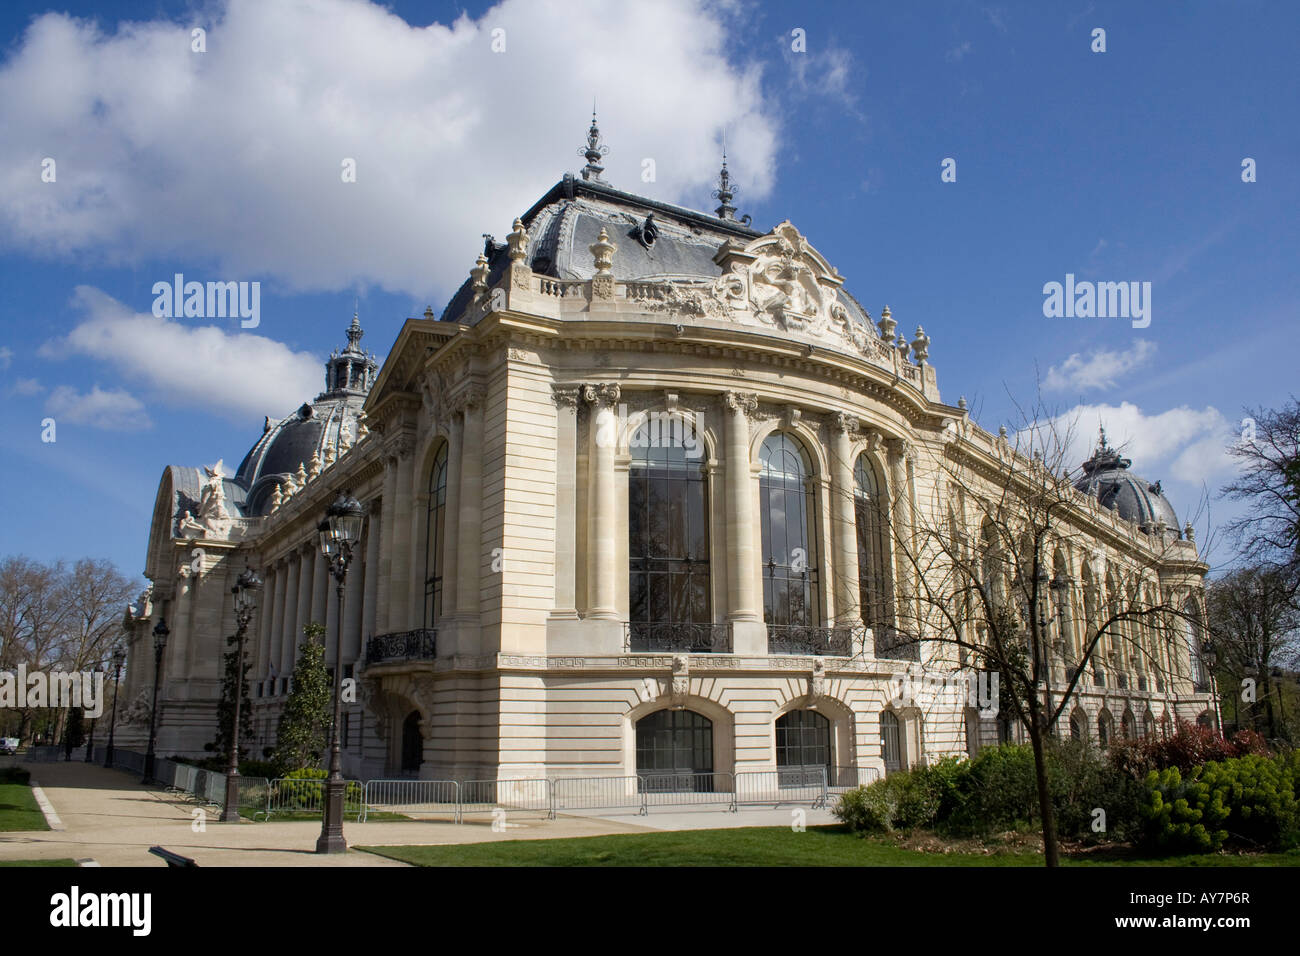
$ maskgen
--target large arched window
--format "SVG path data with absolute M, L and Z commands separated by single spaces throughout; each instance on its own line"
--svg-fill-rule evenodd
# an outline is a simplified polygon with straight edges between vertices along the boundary
M 776 760 L 778 768 L 826 768 L 827 780 L 834 784 L 830 720 L 814 710 L 793 710 L 782 715 L 775 721 L 776 743 Z
M 1202 657 L 1202 632 L 1199 608 L 1193 599 L 1188 599 L 1184 605 L 1184 636 L 1189 662 L 1189 675 L 1197 692 L 1204 692 L 1209 690 L 1209 681 Z
M 713 723 L 701 714 L 688 710 L 665 709 L 653 712 L 636 722 L 636 768 L 643 790 L 712 790 L 712 778 L 698 776 L 713 774 Z
M 725 641 L 725 627 L 712 627 L 707 493 L 702 456 L 691 457 L 677 420 L 661 421 L 653 419 L 638 427 L 630 442 L 629 499 L 630 649 L 636 651 L 659 650 L 726 650 L 717 641 Z
M 447 446 L 444 442 L 439 449 L 430 472 L 426 524 L 426 543 L 424 618 L 425 627 L 434 628 L 442 614 L 444 533 L 448 471 Z
M 413 710 L 406 717 L 402 726 L 401 749 L 401 772 L 405 774 L 413 774 L 418 772 L 423 761 L 423 736 L 420 729 L 420 714 L 418 710 Z
M 812 642 L 807 630 L 820 624 L 817 590 L 817 547 L 815 531 L 815 498 L 809 457 L 799 442 L 790 435 L 777 431 L 764 440 L 760 453 L 760 494 L 764 603 L 764 611 L 769 633 L 769 649 L 776 653 L 801 651 Z
M 854 501 L 858 555 L 860 615 L 864 624 L 872 629 L 876 657 L 919 659 L 919 644 L 913 642 L 900 645 L 895 637 L 892 599 L 893 591 L 889 549 L 886 534 L 887 501 L 875 469 L 865 455 L 858 458 L 854 471 Z

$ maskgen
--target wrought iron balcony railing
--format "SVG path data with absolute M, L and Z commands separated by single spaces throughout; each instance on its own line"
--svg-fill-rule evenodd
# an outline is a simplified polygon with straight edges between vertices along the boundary
M 823 627 L 807 625 L 768 625 L 768 654 L 795 654 L 845 656 L 852 656 L 852 630 L 847 627 Z
M 878 659 L 920 661 L 920 643 L 888 625 L 879 625 L 872 628 L 874 656 Z
M 727 624 L 684 622 L 631 622 L 624 625 L 625 651 L 638 652 L 682 651 L 692 653 L 729 653 L 731 649 L 730 629 Z
M 422 628 L 373 636 L 366 643 L 366 659 L 369 664 L 402 660 L 430 660 L 436 658 L 436 630 Z

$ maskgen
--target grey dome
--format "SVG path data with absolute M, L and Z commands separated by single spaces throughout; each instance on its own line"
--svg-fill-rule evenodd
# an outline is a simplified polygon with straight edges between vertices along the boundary
M 355 441 L 358 434 L 358 417 L 370 388 L 374 382 L 378 366 L 374 356 L 361 350 L 359 343 L 364 334 L 355 315 L 347 331 L 348 344 L 343 350 L 334 352 L 326 363 L 326 389 L 312 402 L 303 404 L 292 414 L 276 423 L 267 417 L 262 436 L 241 462 L 234 480 L 247 492 L 243 510 L 249 516 L 266 514 L 270 509 L 270 499 L 275 487 L 296 473 L 300 465 L 306 469 L 315 454 L 324 458 L 327 445 L 337 446 L 345 424 L 351 439 Z
M 1082 466 L 1084 474 L 1075 482 L 1075 487 L 1082 492 L 1096 496 L 1102 506 L 1116 511 L 1122 518 L 1135 523 L 1144 530 L 1153 531 L 1162 522 L 1169 531 L 1177 535 L 1179 526 L 1176 514 L 1171 504 L 1164 496 L 1159 482 L 1152 483 L 1130 471 L 1131 460 L 1121 456 L 1117 450 L 1108 446 L 1103 430 L 1097 449 Z

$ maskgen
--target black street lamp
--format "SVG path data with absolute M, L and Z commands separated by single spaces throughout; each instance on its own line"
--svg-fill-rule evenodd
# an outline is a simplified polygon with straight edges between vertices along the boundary
M 112 660 L 114 671 L 114 695 L 108 742 L 104 765 L 107 769 L 113 766 L 116 714 L 121 672 L 126 656 L 125 649 L 119 646 L 112 651 Z
M 153 630 L 155 657 L 155 673 L 150 720 L 150 731 L 147 752 L 145 758 L 142 783 L 148 784 L 153 781 L 155 757 L 158 699 L 163 656 L 169 634 L 169 630 L 164 620 L 160 619 Z
M 236 678 L 234 696 L 233 722 L 227 771 L 225 805 L 219 821 L 239 823 L 239 784 L 238 757 L 241 703 L 244 684 L 243 673 L 245 636 L 256 607 L 256 595 L 262 588 L 262 581 L 256 573 L 247 567 L 239 576 L 232 590 L 237 624 L 237 655 L 235 665 Z
M 344 615 L 344 588 L 353 550 L 360 540 L 366 514 L 365 509 L 350 493 L 342 493 L 328 509 L 325 520 L 318 526 L 320 550 L 329 563 L 329 569 L 336 582 L 337 606 L 334 681 L 334 703 L 330 742 L 330 765 L 325 787 L 325 799 L 321 833 L 316 846 L 316 853 L 339 853 L 347 850 L 342 823 L 344 809 L 345 785 L 341 768 L 340 736 L 342 680 L 342 635 Z

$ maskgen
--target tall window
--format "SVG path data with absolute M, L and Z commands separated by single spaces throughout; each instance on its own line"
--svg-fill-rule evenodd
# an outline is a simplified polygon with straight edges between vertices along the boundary
M 694 711 L 665 709 L 650 714 L 636 722 L 636 766 L 642 790 L 693 790 L 705 792 L 712 790 L 712 777 L 700 778 L 696 775 L 713 773 L 712 721 Z
M 887 773 L 902 769 L 902 745 L 899 719 L 893 711 L 882 711 L 880 719 L 880 726 L 882 755 Z
M 1208 690 L 1208 677 L 1202 660 L 1200 617 L 1199 610 L 1194 600 L 1189 599 L 1184 606 L 1184 632 L 1189 662 L 1189 675 L 1197 692 Z
M 860 456 L 855 465 L 854 473 L 855 515 L 858 555 L 860 613 L 864 624 L 873 630 L 877 657 L 904 657 L 919 660 L 919 645 L 914 643 L 896 647 L 893 630 L 892 579 L 889 569 L 889 550 L 886 535 L 886 500 L 875 470 L 865 456 Z
M 776 760 L 778 768 L 785 767 L 816 768 L 825 766 L 828 780 L 834 786 L 830 722 L 824 715 L 812 710 L 794 710 L 780 716 L 775 722 L 776 742 Z
M 817 549 L 815 537 L 815 501 L 808 455 L 795 438 L 777 431 L 765 440 L 760 451 L 760 497 L 765 621 L 778 641 L 792 629 L 819 625 L 816 572 Z
M 710 650 L 712 616 L 711 607 L 707 494 L 702 457 L 689 457 L 677 420 L 645 422 L 632 437 L 629 479 L 629 598 L 632 650 L 677 649 Z
M 443 579 L 443 557 L 447 475 L 447 445 L 443 443 L 438 452 L 430 473 L 426 530 L 425 595 L 424 625 L 430 628 L 435 627 L 442 613 Z

